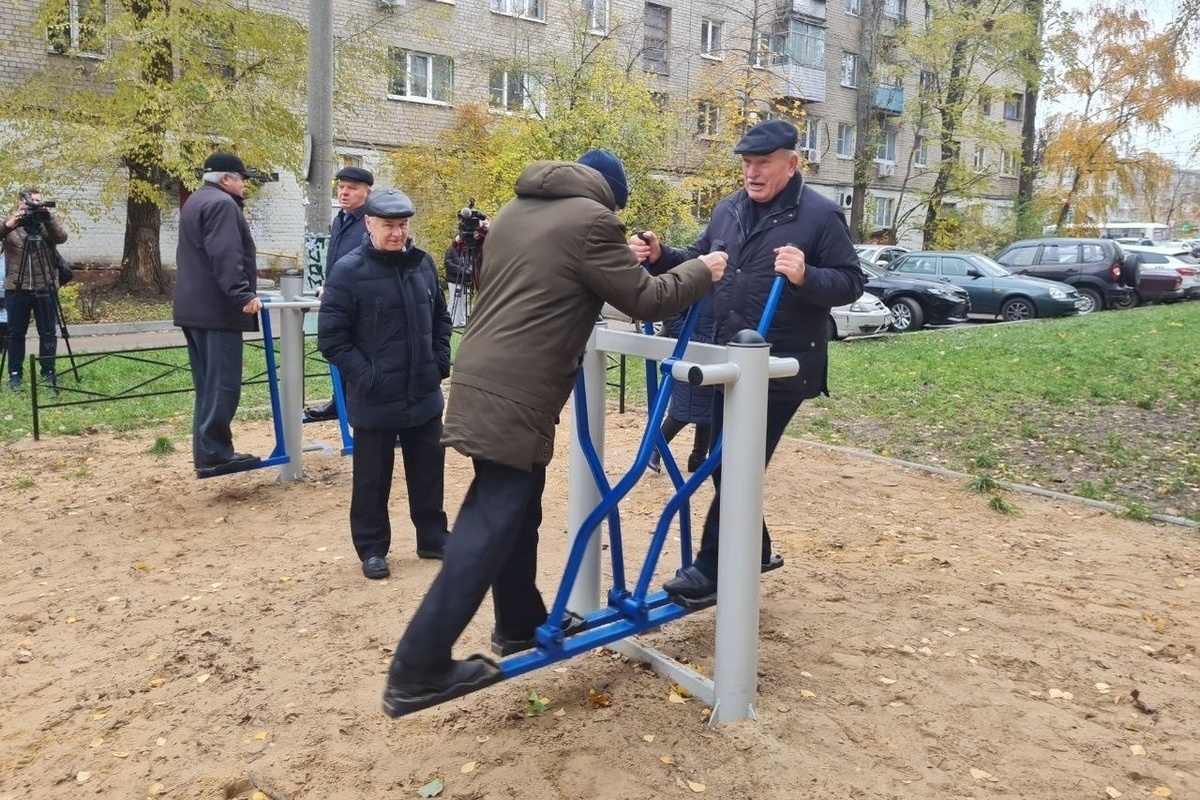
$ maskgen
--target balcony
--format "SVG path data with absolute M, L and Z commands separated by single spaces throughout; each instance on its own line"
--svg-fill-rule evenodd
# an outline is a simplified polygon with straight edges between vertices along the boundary
M 774 97 L 796 98 L 809 102 L 822 102 L 826 100 L 826 70 L 792 64 L 781 64 L 771 67 L 776 76 L 772 84 Z
M 875 87 L 872 103 L 873 109 L 889 114 L 898 115 L 903 112 L 904 92 L 902 87 L 880 85 Z
M 780 16 L 800 15 L 812 19 L 825 20 L 827 16 L 826 11 L 827 2 L 823 0 L 777 0 L 777 10 Z

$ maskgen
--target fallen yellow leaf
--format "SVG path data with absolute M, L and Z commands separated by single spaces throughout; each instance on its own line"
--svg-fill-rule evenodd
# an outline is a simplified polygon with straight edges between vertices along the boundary
M 646 734 L 648 735 L 643 735 L 643 740 L 647 742 L 653 742 L 655 738 L 654 735 Z
M 466 774 L 472 772 L 476 767 L 478 763 L 474 761 L 470 761 L 463 764 L 460 769 L 460 773 Z
M 560 717 L 565 716 L 565 708 L 560 708 L 553 712 L 553 716 Z
M 83 783 L 87 781 L 90 777 L 91 773 L 87 771 L 81 771 L 76 774 L 75 779 L 77 783 Z
M 254 737 L 255 740 L 265 740 L 269 738 L 269 732 L 264 730 L 256 733 Z
M 1130 746 L 1131 753 L 1137 756 L 1141 756 L 1145 755 L 1145 750 L 1143 746 L 1138 744 Z
M 674 760 L 672 755 L 666 754 L 668 755 L 663 755 L 659 757 L 660 762 L 667 764 L 673 764 Z
M 669 702 L 673 703 L 677 703 L 681 704 L 686 702 L 685 698 L 672 689 L 670 693 L 668 698 Z
M 678 694 L 683 698 L 689 698 L 692 696 L 689 690 L 685 687 L 679 684 L 672 684 L 670 690 Z
M 1107 796 L 1114 800 L 1122 796 L 1121 792 L 1113 787 L 1109 786 L 1105 789 Z
M 695 793 L 700 793 L 705 791 L 706 787 L 705 785 L 701 783 L 688 780 L 687 785 L 690 790 Z
M 197 683 L 202 684 L 206 682 L 210 677 L 210 673 L 205 673 L 197 676 Z
M 800 696 L 803 698 L 814 698 L 816 694 L 811 691 L 803 688 L 800 692 Z
M 1152 795 L 1158 797 L 1171 797 L 1173 794 L 1169 788 L 1165 786 L 1160 786 L 1153 789 Z
M 981 769 L 971 768 L 970 773 L 972 777 L 978 780 L 985 780 L 993 782 L 997 782 L 999 780 L 989 773 Z
M 94 748 L 100 746 L 104 740 L 102 736 L 98 735 L 94 737 L 88 747 Z
M 269 796 L 260 790 L 256 790 L 251 797 L 251 800 L 270 800 Z
M 879 679 L 880 682 L 886 685 L 891 685 L 897 682 L 897 679 L 890 678 L 881 676 Z

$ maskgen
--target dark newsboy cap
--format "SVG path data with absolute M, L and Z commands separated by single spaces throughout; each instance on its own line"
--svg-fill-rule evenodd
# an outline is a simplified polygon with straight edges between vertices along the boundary
M 743 136 L 734 149 L 734 154 L 759 155 L 764 155 L 772 153 L 780 149 L 794 150 L 798 142 L 798 134 L 796 128 L 790 124 L 781 120 L 769 120 L 757 124 L 750 128 Z
M 203 172 L 207 173 L 212 172 L 235 173 L 240 174 L 244 177 L 249 178 L 250 174 L 247 170 L 242 160 L 236 155 L 223 152 L 216 152 L 209 156 L 203 167 Z
M 353 181 L 363 183 L 371 187 L 374 182 L 373 174 L 369 171 L 360 167 L 349 166 L 342 169 L 336 174 L 335 179 L 338 180 Z
M 373 190 L 368 196 L 365 205 L 365 215 L 379 218 L 392 219 L 408 218 L 415 214 L 415 208 L 410 198 L 404 193 L 395 189 Z

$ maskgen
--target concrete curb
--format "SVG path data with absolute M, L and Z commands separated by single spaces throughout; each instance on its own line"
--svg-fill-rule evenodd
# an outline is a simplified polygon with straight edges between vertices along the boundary
M 72 337 L 83 336 L 97 336 L 118 335 L 173 330 L 175 326 L 171 320 L 132 322 L 124 323 L 104 323 L 69 326 L 69 331 Z

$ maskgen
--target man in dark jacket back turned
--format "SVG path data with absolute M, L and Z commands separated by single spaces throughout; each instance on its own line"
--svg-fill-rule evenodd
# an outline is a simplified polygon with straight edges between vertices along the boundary
M 853 302 L 861 295 L 864 279 L 842 210 L 806 184 L 798 171 L 797 130 L 782 120 L 772 120 L 750 127 L 733 151 L 742 156 L 744 187 L 719 202 L 705 231 L 690 248 L 680 250 L 661 245 L 654 233 L 634 236 L 629 244 L 652 272 L 659 272 L 709 249 L 719 239 L 728 248 L 729 268 L 713 290 L 714 342 L 725 345 L 741 330 L 757 328 L 776 275 L 783 275 L 788 282 L 766 336 L 774 356 L 797 358 L 800 365 L 798 375 L 770 381 L 767 414 L 766 453 L 767 462 L 802 401 L 827 392 L 827 321 L 832 307 Z M 716 597 L 719 534 L 720 470 L 712 475 L 717 489 L 706 517 L 700 549 L 692 566 L 681 570 L 663 587 L 675 599 L 695 608 L 713 604 Z M 762 567 L 765 571 L 782 565 L 782 559 L 774 555 L 765 522 L 762 527 Z M 723 392 L 717 391 L 713 406 L 712 437 L 715 442 L 723 427 Z
M 229 153 L 214 153 L 204 164 L 203 184 L 185 203 L 180 212 L 173 311 L 175 325 L 181 327 L 185 335 L 195 391 L 193 426 L 193 461 L 198 474 L 204 477 L 253 468 L 259 461 L 258 457 L 233 451 L 231 427 L 241 395 L 243 332 L 256 331 L 262 302 L 257 296 L 256 246 L 243 212 L 243 197 L 248 174 L 241 159 Z
M 532 164 L 517 178 L 516 197 L 497 213 L 483 247 L 484 284 L 456 356 L 443 442 L 473 459 L 475 474 L 459 512 L 442 567 L 396 648 L 384 697 L 384 712 L 395 718 L 498 681 L 498 666 L 482 655 L 454 661 L 451 649 L 491 588 L 495 612 L 492 649 L 502 656 L 532 648 L 535 629 L 546 621 L 547 611 L 536 585 L 538 529 L 542 520 L 541 500 L 558 417 L 572 390 L 579 361 L 605 300 L 637 320 L 661 320 L 695 303 L 722 274 L 726 257 L 720 253 L 687 260 L 660 276 L 651 276 L 641 268 L 627 244 L 616 211 L 624 206 L 628 191 L 622 163 L 607 150 L 591 150 L 576 163 L 544 161 Z
M 350 510 L 351 537 L 366 578 L 379 579 L 391 574 L 386 558 L 392 538 L 388 509 L 397 441 L 401 444 L 411 520 L 415 528 L 418 558 L 441 559 L 447 536 L 447 518 L 443 509 L 445 452 L 441 445 L 443 400 L 441 382 L 450 371 L 450 320 L 432 257 L 414 246 L 409 234 L 409 221 L 416 211 L 408 196 L 394 188 L 370 193 L 365 206 L 367 235 L 361 247 L 344 256 L 324 287 L 318 322 L 318 348 L 339 370 L 346 383 L 347 414 L 354 431 L 352 494 Z

